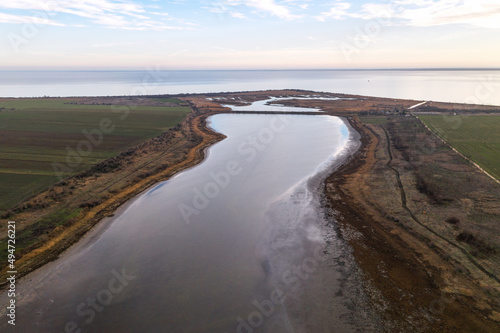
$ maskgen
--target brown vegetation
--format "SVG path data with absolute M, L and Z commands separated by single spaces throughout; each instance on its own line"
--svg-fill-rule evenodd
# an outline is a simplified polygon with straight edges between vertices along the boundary
M 355 239 L 346 237 L 354 249 L 354 255 L 365 273 L 370 286 L 379 292 L 367 291 L 373 295 L 372 299 L 387 320 L 388 331 L 434 332 L 460 331 L 473 332 L 496 332 L 499 328 L 499 303 L 500 285 L 495 278 L 498 274 L 498 256 L 475 237 L 489 239 L 496 249 L 500 244 L 492 235 L 498 234 L 499 222 L 477 223 L 473 216 L 496 209 L 495 204 L 466 205 L 470 202 L 479 202 L 482 195 L 489 194 L 500 199 L 500 189 L 497 184 L 444 146 L 413 117 L 396 116 L 391 118 L 386 130 L 382 125 L 365 125 L 353 120 L 353 126 L 362 134 L 363 148 L 350 162 L 329 177 L 325 185 L 327 203 L 339 223 L 342 234 L 347 235 L 358 232 L 360 236 Z M 465 238 L 471 242 L 464 244 L 455 240 L 463 232 L 461 228 L 473 228 L 479 233 L 472 238 L 466 234 Z M 446 223 L 441 222 L 454 214 L 460 214 L 460 224 L 455 216 Z

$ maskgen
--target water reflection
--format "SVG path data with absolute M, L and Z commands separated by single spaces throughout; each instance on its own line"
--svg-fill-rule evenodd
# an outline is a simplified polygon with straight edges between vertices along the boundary
M 220 114 L 210 118 L 210 125 L 228 137 L 211 148 L 204 162 L 149 190 L 122 209 L 100 229 L 95 230 L 82 242 L 58 260 L 25 279 L 19 286 L 19 330 L 29 332 L 61 332 L 69 325 L 90 332 L 290 332 L 330 332 L 333 326 L 340 332 L 349 332 L 366 326 L 369 320 L 356 321 L 356 314 L 365 310 L 345 303 L 359 297 L 360 283 L 355 278 L 355 268 L 346 245 L 338 239 L 333 231 L 324 229 L 325 222 L 318 208 L 318 198 L 314 191 L 326 166 L 338 161 L 354 141 L 342 119 L 328 116 Z M 114 294 L 110 288 L 117 290 L 117 274 L 122 273 L 133 278 L 126 280 L 127 285 Z M 337 291 L 350 289 L 359 291 L 345 297 L 336 297 Z M 186 206 L 192 209 L 186 222 Z M 346 276 L 353 280 L 346 286 Z

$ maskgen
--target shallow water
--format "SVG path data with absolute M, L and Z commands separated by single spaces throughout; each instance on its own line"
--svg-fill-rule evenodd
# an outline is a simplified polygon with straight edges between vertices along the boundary
M 366 308 L 357 269 L 350 255 L 349 248 L 326 223 L 319 208 L 319 197 L 315 191 L 327 169 L 344 158 L 349 149 L 353 150 L 358 140 L 340 118 L 327 116 L 219 114 L 210 118 L 210 126 L 228 137 L 210 148 L 204 162 L 146 191 L 117 212 L 116 216 L 106 221 L 61 258 L 22 280 L 19 284 L 17 332 L 63 332 L 67 329 L 81 328 L 85 332 L 324 332 L 353 332 L 357 330 L 373 330 L 376 319 Z M 2 315 L 2 331 L 7 328 Z
M 288 97 L 290 98 L 282 97 L 270 97 L 269 99 L 256 101 L 248 105 L 239 106 L 229 105 L 223 104 L 222 106 L 226 107 L 230 107 L 234 111 L 255 111 L 278 112 L 320 112 L 320 110 L 316 108 L 297 107 L 285 106 L 278 102 L 288 100 L 295 99 L 299 99 L 296 97 Z M 331 100 L 337 100 L 340 98 L 334 98 Z M 305 97 L 301 99 L 306 99 Z
M 224 107 L 228 107 L 235 111 L 242 111 L 253 112 L 257 111 L 272 112 L 322 112 L 321 108 L 296 107 L 280 104 L 281 102 L 289 100 L 324 100 L 331 101 L 344 100 L 348 99 L 351 100 L 356 98 L 323 97 L 319 96 L 307 95 L 302 96 L 284 97 L 269 97 L 268 99 L 255 101 L 246 105 L 238 106 L 227 104 L 220 104 Z M 221 99 L 213 98 L 206 98 L 209 100 L 219 100 L 220 103 L 225 103 Z M 242 102 L 241 98 L 236 102 Z

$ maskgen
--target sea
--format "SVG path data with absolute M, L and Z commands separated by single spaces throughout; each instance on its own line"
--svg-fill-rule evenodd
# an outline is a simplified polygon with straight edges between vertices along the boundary
M 145 68 L 144 70 L 108 71 L 0 71 L 0 97 L 32 97 L 109 96 L 223 92 L 277 89 L 298 89 L 382 97 L 491 105 L 500 105 L 500 69 L 463 70 L 450 69 L 362 70 L 163 70 L 156 68 Z

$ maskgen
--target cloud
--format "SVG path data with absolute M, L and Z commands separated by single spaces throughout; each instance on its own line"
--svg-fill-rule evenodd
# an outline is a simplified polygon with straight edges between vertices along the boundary
M 367 20 L 383 18 L 385 20 L 390 19 L 392 25 L 405 25 L 421 27 L 425 27 L 454 24 L 469 25 L 486 28 L 500 29 L 500 2 L 497 0 L 399 0 L 390 4 L 372 3 L 365 3 L 360 10 L 356 12 L 348 10 L 351 8 L 349 3 L 343 2 L 336 3 L 329 11 L 321 13 L 316 19 L 320 21 L 324 21 L 328 19 L 334 19 L 355 18 Z
M 64 25 L 44 17 L 30 16 L 13 15 L 2 13 L 0 13 L 0 23 L 12 23 L 16 24 L 31 23 L 39 25 L 65 26 Z
M 151 19 L 143 5 L 135 2 L 120 0 L 17 0 L 13 1 L 3 1 L 0 5 L 0 9 L 38 11 L 49 15 L 54 21 L 57 17 L 57 14 L 67 14 L 76 16 L 87 19 L 96 24 L 111 28 L 133 30 L 156 30 L 179 29 L 188 29 L 188 27 L 182 26 L 170 26 L 161 21 Z M 26 16 L 18 15 L 12 15 L 8 22 L 1 21 L 4 23 L 18 23 Z M 157 15 L 169 15 L 165 13 L 151 13 Z M 12 18 L 17 16 L 17 19 Z
M 261 11 L 266 12 L 274 16 L 284 19 L 289 20 L 298 18 L 298 16 L 291 14 L 289 9 L 282 5 L 278 5 L 275 1 L 271 0 L 252 0 L 248 1 L 244 1 L 247 6 L 255 8 Z
M 342 19 L 348 17 L 349 15 L 347 11 L 351 6 L 351 4 L 349 3 L 344 2 L 340 2 L 335 4 L 331 7 L 329 11 L 323 12 L 318 16 L 317 15 L 316 19 L 322 22 L 327 21 L 325 20 L 329 18 L 338 19 Z
M 239 12 L 231 12 L 229 13 L 232 17 L 242 19 L 246 18 L 247 17 L 243 14 Z
M 223 4 L 230 6 L 245 6 L 251 9 L 257 10 L 257 11 L 275 16 L 282 19 L 289 20 L 300 18 L 300 16 L 295 15 L 291 13 L 290 9 L 286 6 L 282 4 L 278 4 L 275 0 L 248 0 L 244 1 L 240 0 L 226 0 Z
M 396 17 L 400 18 L 410 25 L 423 27 L 452 24 L 464 24 L 487 28 L 491 28 L 500 29 L 500 3 L 495 0 L 467 0 L 463 1 L 453 0 L 429 1 L 403 0 L 396 3 L 401 7 L 400 13 L 396 13 Z

